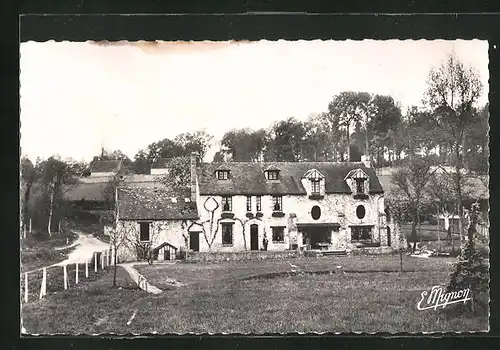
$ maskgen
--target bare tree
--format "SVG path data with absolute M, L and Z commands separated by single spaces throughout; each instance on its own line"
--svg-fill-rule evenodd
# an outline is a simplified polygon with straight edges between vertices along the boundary
M 442 138 L 447 140 L 451 147 L 454 157 L 454 190 L 458 201 L 459 231 L 461 238 L 463 230 L 463 179 L 464 157 L 464 143 L 467 132 L 479 115 L 476 106 L 483 89 L 478 72 L 471 67 L 466 67 L 452 53 L 439 68 L 431 71 L 428 78 L 425 103 L 429 113 L 426 121 L 430 130 L 441 130 Z
M 438 214 L 442 214 L 445 220 L 449 220 L 449 217 L 455 215 L 456 201 L 453 190 L 454 188 L 452 178 L 446 173 L 442 173 L 440 174 L 434 173 L 429 182 L 428 191 L 430 201 L 435 203 L 438 210 Z M 452 231 L 452 225 L 449 225 L 447 231 L 447 237 L 450 241 L 452 245 L 452 251 L 454 251 L 454 243 Z M 439 216 L 438 218 L 438 226 L 439 224 Z
M 147 240 L 142 238 L 139 230 L 136 229 L 136 222 L 125 222 L 124 225 L 129 226 L 124 230 L 128 233 L 125 238 L 124 242 L 126 246 L 135 251 L 137 260 L 146 260 L 149 264 L 153 264 L 154 256 L 153 251 L 155 247 L 155 244 L 157 244 L 160 233 L 165 229 L 165 224 L 161 222 L 153 222 L 149 223 L 149 236 Z
M 403 272 L 403 253 L 405 249 L 404 244 L 404 237 L 401 231 L 401 225 L 405 222 L 407 217 L 412 215 L 413 209 L 409 202 L 402 192 L 391 192 L 390 195 L 385 198 L 385 203 L 391 216 L 394 223 L 395 223 L 394 228 L 396 236 L 399 237 L 398 245 L 398 249 L 400 258 L 400 271 Z
M 107 235 L 109 236 L 110 244 L 114 252 L 113 259 L 114 272 L 113 273 L 113 287 L 117 286 L 116 280 L 117 272 L 117 258 L 118 252 L 121 246 L 125 244 L 129 236 L 134 236 L 135 226 L 133 225 L 127 225 L 120 221 L 117 221 L 115 215 L 110 215 L 108 214 L 105 218 L 105 220 L 108 225 Z
M 392 184 L 396 187 L 394 191 L 397 198 L 406 202 L 405 212 L 411 219 L 411 238 L 413 242 L 413 252 L 416 248 L 417 236 L 416 224 L 417 225 L 419 213 L 423 203 L 426 188 L 432 176 L 433 172 L 431 172 L 431 163 L 428 159 L 417 157 L 413 157 L 405 166 L 393 173 L 391 180 Z
M 53 211 L 54 207 L 54 201 L 56 188 L 57 178 L 57 174 L 53 174 L 53 180 L 50 185 L 50 204 L 49 208 L 48 225 L 47 229 L 48 231 L 49 236 L 52 236 L 51 228 L 52 224 Z

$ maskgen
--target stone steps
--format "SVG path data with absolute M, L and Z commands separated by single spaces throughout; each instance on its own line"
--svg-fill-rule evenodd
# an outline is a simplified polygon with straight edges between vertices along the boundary
M 332 250 L 330 251 L 323 251 L 322 254 L 324 256 L 347 256 L 347 254 L 346 250 Z
M 304 252 L 304 255 L 309 257 L 313 257 L 332 256 L 347 256 L 347 254 L 346 250 L 309 250 Z

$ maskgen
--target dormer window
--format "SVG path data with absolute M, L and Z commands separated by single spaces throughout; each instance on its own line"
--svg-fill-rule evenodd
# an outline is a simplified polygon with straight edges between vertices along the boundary
M 217 176 L 218 180 L 228 180 L 229 176 L 229 170 L 218 170 L 217 172 Z
M 366 179 L 362 178 L 357 178 L 356 180 L 355 178 L 356 186 L 356 194 L 365 194 L 365 183 Z
M 279 171 L 277 170 L 268 170 L 267 172 L 267 176 L 268 180 L 278 180 L 279 175 Z
M 349 172 L 346 176 L 344 180 L 346 181 L 350 188 L 353 194 L 355 199 L 367 199 L 369 191 L 369 179 L 366 173 L 361 169 L 354 169 Z
M 317 169 L 310 169 L 303 175 L 302 180 L 305 187 L 309 195 L 309 199 L 315 199 L 315 200 L 324 198 L 325 186 L 325 179 L 324 175 L 320 173 Z
M 319 196 L 320 194 L 320 186 L 321 180 L 319 179 L 311 179 L 311 195 L 314 195 Z

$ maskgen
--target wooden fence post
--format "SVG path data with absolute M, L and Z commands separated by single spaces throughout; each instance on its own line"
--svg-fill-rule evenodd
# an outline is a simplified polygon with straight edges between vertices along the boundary
M 42 284 L 41 285 L 40 294 L 39 299 L 42 299 L 46 294 L 46 280 L 47 276 L 46 272 L 46 268 L 43 268 Z
M 80 264 L 76 263 L 75 264 L 76 269 L 75 276 L 75 284 L 78 284 L 79 280 L 78 279 L 79 275 L 78 277 L 78 265 Z
M 24 296 L 25 303 L 29 302 L 28 301 L 28 273 L 25 273 L 25 279 L 24 283 L 25 287 Z
M 97 271 L 97 263 L 98 265 L 97 257 L 97 253 L 95 253 L 94 258 L 94 269 L 96 273 Z
M 64 279 L 64 289 L 66 290 L 68 287 L 67 274 L 67 270 L 66 265 L 63 265 Z
M 85 262 L 85 277 L 88 278 L 88 262 L 89 261 Z
M 111 248 L 109 248 L 108 251 L 108 265 L 109 267 L 112 263 L 111 256 Z

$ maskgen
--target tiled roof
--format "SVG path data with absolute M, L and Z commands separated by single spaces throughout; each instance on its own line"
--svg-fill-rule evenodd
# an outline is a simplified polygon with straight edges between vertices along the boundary
M 69 201 L 78 201 L 82 200 L 89 201 L 105 201 L 105 189 L 109 182 L 88 182 L 86 183 L 81 182 L 71 185 L 65 185 L 63 188 L 63 194 L 65 199 Z
M 352 170 L 359 168 L 363 169 L 370 178 L 370 193 L 382 193 L 383 189 L 373 169 L 367 168 L 360 162 L 343 163 L 321 162 L 276 162 L 268 163 L 234 162 L 226 164 L 231 172 L 231 177 L 227 180 L 218 180 L 214 173 L 221 164 L 215 163 L 201 163 L 197 170 L 200 194 L 205 195 L 211 194 L 216 195 L 262 195 L 269 194 L 284 195 L 288 194 L 292 195 L 307 194 L 301 183 L 301 178 L 308 170 L 316 169 L 325 176 L 325 193 L 352 193 L 343 178 Z M 271 168 L 280 169 L 279 180 L 268 181 L 265 177 L 264 171 Z
M 119 218 L 123 220 L 176 220 L 198 219 L 196 203 L 190 201 L 186 203 L 185 198 L 190 198 L 190 188 L 171 188 L 160 184 L 156 186 L 140 187 L 122 187 L 118 188 L 118 208 Z
M 91 168 L 91 172 L 116 172 L 120 170 L 122 164 L 122 160 L 99 160 L 95 162 L 94 162 Z

